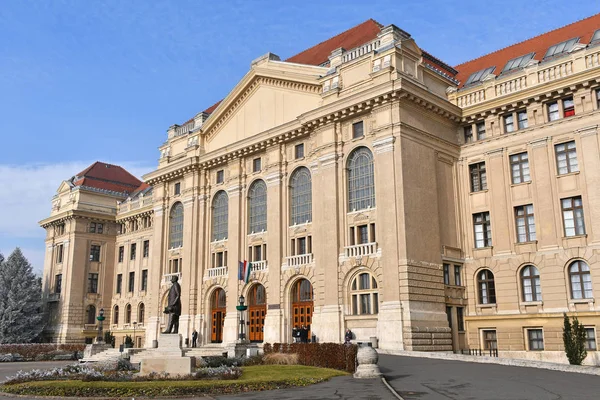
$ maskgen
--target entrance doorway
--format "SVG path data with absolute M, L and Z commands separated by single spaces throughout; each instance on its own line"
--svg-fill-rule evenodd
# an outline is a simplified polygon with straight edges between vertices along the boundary
M 266 304 L 266 294 L 264 286 L 260 284 L 255 284 L 250 290 L 248 295 L 249 299 L 248 316 L 249 322 L 248 337 L 251 342 L 263 342 L 264 338 L 264 321 L 267 309 Z
M 215 290 L 211 298 L 211 343 L 222 343 L 223 339 L 223 331 L 224 321 L 226 313 L 226 296 L 225 291 L 221 288 Z
M 313 311 L 313 289 L 311 283 L 306 279 L 299 279 L 294 285 L 292 291 L 292 328 L 300 329 L 304 324 L 308 330 L 308 335 L 309 341 L 312 336 L 311 328 Z

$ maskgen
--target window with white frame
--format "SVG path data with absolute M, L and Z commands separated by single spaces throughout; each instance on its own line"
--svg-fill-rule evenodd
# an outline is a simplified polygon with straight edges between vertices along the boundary
M 349 227 L 349 243 L 351 246 L 371 243 L 375 243 L 376 239 L 375 234 L 375 223 L 368 224 L 363 224 Z
M 212 204 L 212 221 L 211 225 L 212 233 L 212 241 L 223 240 L 228 239 L 228 194 L 222 190 L 215 194 Z
M 515 221 L 517 237 L 517 242 L 522 243 L 534 241 L 536 240 L 536 231 L 533 204 L 515 207 Z
M 491 224 L 489 212 L 483 212 L 474 214 L 473 213 L 474 234 L 475 244 L 475 248 L 492 247 Z
M 444 284 L 446 285 L 450 285 L 450 264 L 444 263 L 443 266 L 443 274 Z
M 482 140 L 486 138 L 486 129 L 485 122 L 480 122 L 476 124 L 477 138 L 477 140 Z
M 471 192 L 476 192 L 480 191 L 487 190 L 487 186 L 486 167 L 485 162 L 480 162 L 473 164 L 469 165 L 469 169 L 471 182 Z
M 564 231 L 565 237 L 571 237 L 585 234 L 585 227 L 582 200 L 580 196 L 569 198 L 561 199 L 561 204 L 563 216 Z
M 374 163 L 371 151 L 365 147 L 359 147 L 350 154 L 347 164 L 348 184 L 348 211 L 356 211 L 375 207 Z
M 576 300 L 579 299 L 589 299 L 593 298 L 591 275 L 589 265 L 583 261 L 579 260 L 570 264 L 568 272 L 571 292 L 571 298 Z
M 547 104 L 548 118 L 549 121 L 554 121 L 560 119 L 559 105 L 557 100 L 553 102 Z
M 495 286 L 495 282 L 493 273 L 489 269 L 484 269 L 479 272 L 477 276 L 477 280 L 479 300 L 479 304 L 496 304 Z
M 597 350 L 596 341 L 596 334 L 595 327 L 585 327 L 586 335 L 586 350 L 591 351 L 595 351 Z
M 555 145 L 555 150 L 557 166 L 558 174 L 560 175 L 579 171 L 578 161 L 577 157 L 575 141 L 571 141 Z
M 378 287 L 376 279 L 369 272 L 359 273 L 352 281 L 350 293 L 352 306 L 352 315 L 378 314 L 378 308 L 379 304 L 378 297 Z
M 533 351 L 540 351 L 544 350 L 544 345 L 543 330 L 540 328 L 535 328 L 531 329 L 527 329 L 528 345 L 528 350 Z
M 312 236 L 310 235 L 300 237 L 296 237 L 291 240 L 290 245 L 291 255 L 293 256 L 297 255 L 310 254 L 312 253 Z
M 462 286 L 462 266 L 460 265 L 454 265 L 454 285 L 458 286 Z
M 532 265 L 528 265 L 521 269 L 520 275 L 521 281 L 523 302 L 542 301 L 541 292 L 540 277 L 538 269 Z
M 516 154 L 510 155 L 510 161 L 512 181 L 513 184 L 517 184 L 531 181 L 529 165 L 528 156 L 528 152 L 524 152 Z
M 305 167 L 300 167 L 293 172 L 290 179 L 290 225 L 294 225 L 312 222 L 312 184 L 310 171 Z
M 172 208 L 170 213 L 169 222 L 169 248 L 175 248 L 182 247 L 183 243 L 183 228 L 184 208 L 182 203 L 178 201 Z
M 265 182 L 262 180 L 258 180 L 253 182 L 248 191 L 248 233 L 255 233 L 265 231 L 267 230 L 267 190 Z

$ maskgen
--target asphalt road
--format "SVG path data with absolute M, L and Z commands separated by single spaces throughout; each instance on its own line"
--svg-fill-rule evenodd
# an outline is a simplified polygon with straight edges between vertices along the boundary
M 491 364 L 483 364 L 399 356 L 380 355 L 379 364 L 381 370 L 392 387 L 406 400 L 575 400 L 593 400 L 600 399 L 600 376 L 561 372 L 542 369 L 507 366 Z
M 19 370 L 28 371 L 35 369 L 48 369 L 67 365 L 77 362 L 75 361 L 46 361 L 42 362 L 4 362 L 0 363 L 0 382 L 2 382 L 9 376 L 15 375 Z

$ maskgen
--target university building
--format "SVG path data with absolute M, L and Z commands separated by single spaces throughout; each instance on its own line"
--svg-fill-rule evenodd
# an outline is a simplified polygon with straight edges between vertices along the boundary
M 52 342 L 81 342 L 95 338 L 99 309 L 105 310 L 105 326 L 121 341 L 129 334 L 139 347 L 150 347 L 169 318 L 163 312 L 171 276 L 177 275 L 182 288 L 183 308 L 179 331 L 187 339 L 196 328 L 201 346 L 227 346 L 238 338 L 238 298 L 243 294 L 247 304 L 248 339 L 257 343 L 292 342 L 292 329 L 306 324 L 314 341 L 343 342 L 345 328 L 351 329 L 357 341 L 378 340 L 379 348 L 427 351 L 498 350 L 500 356 L 565 361 L 562 342 L 562 314 L 577 315 L 587 328 L 588 362 L 600 363 L 595 351 L 600 320 L 600 257 L 600 146 L 597 134 L 600 117 L 600 14 L 453 67 L 420 48 L 413 36 L 397 27 L 369 20 L 284 61 L 271 52 L 251 62 L 248 72 L 224 99 L 183 124 L 169 127 L 156 169 L 139 180 L 120 167 L 98 162 L 62 183 L 52 201 L 51 215 L 39 224 L 47 231 L 43 287 L 50 320 L 45 333 Z M 238 277 L 239 261 L 252 263 L 248 284 Z

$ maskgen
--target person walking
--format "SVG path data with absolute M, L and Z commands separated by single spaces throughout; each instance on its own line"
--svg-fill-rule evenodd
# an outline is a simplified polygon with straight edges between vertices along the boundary
M 194 328 L 192 335 L 192 347 L 195 348 L 197 343 L 198 333 Z

